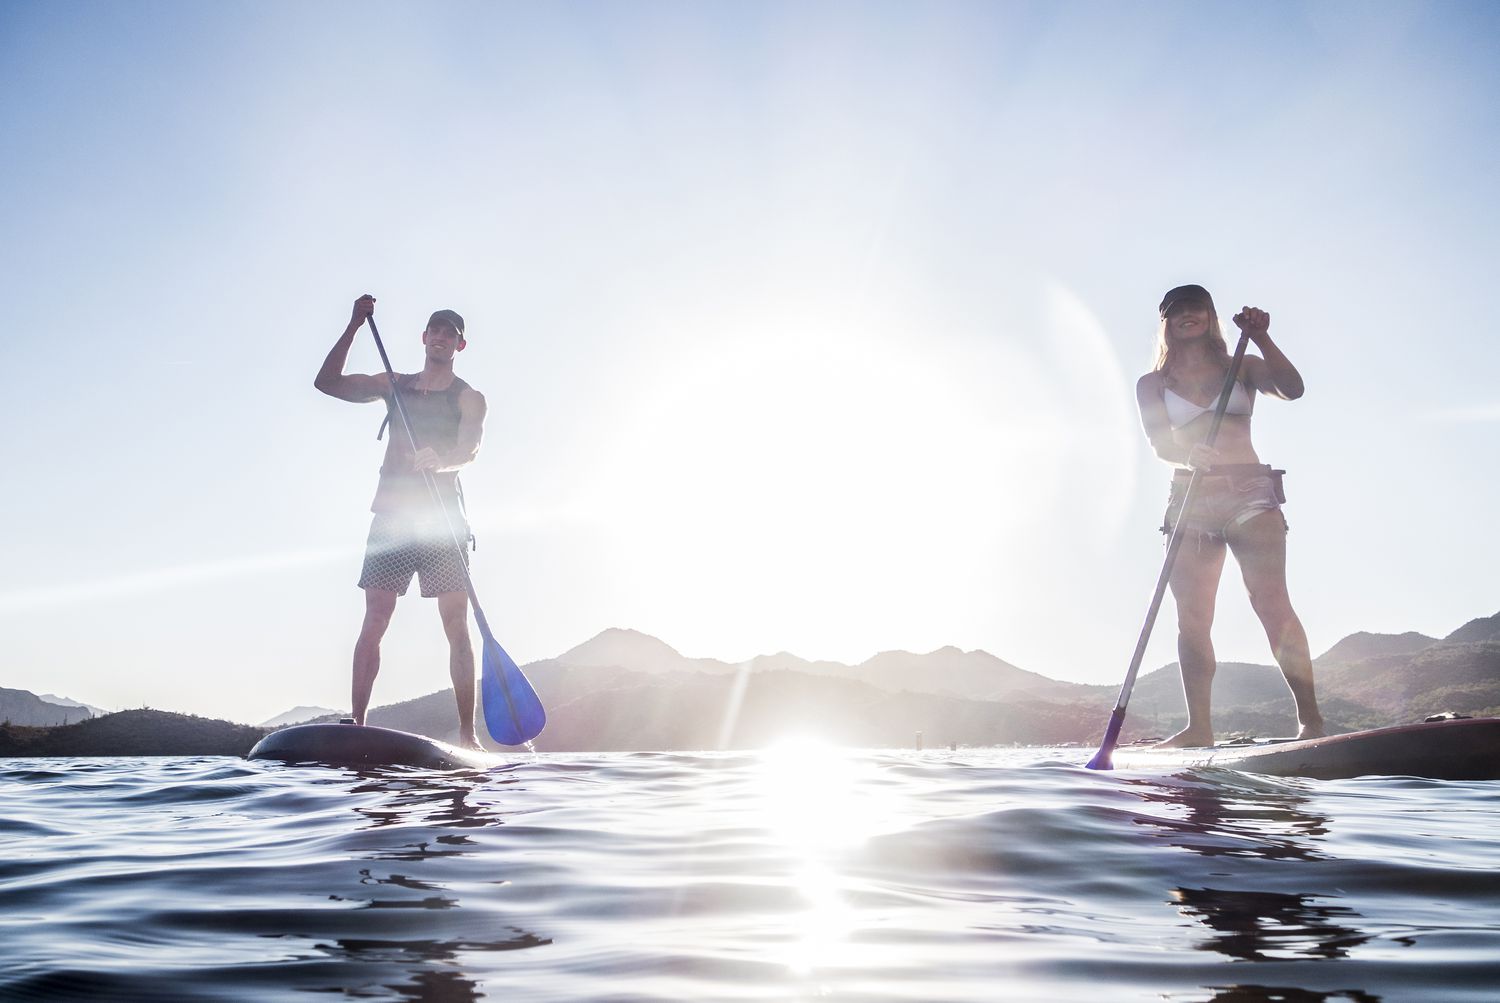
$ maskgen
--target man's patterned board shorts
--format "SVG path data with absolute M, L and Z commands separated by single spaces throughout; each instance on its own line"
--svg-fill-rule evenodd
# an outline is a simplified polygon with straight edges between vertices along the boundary
M 431 598 L 445 592 L 465 591 L 464 571 L 468 564 L 469 528 L 460 521 L 455 527 L 463 544 L 462 551 L 456 546 L 446 524 L 441 520 L 422 519 L 399 514 L 377 513 L 372 520 L 362 572 L 358 584 L 360 588 L 389 590 L 404 596 L 414 573 L 418 576 L 421 596 Z

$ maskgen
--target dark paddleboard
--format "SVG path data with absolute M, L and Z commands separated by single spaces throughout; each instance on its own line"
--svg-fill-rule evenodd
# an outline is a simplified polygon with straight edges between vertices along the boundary
M 283 728 L 268 735 L 253 747 L 247 758 L 277 760 L 284 762 L 357 767 L 402 766 L 430 769 L 484 769 L 505 763 L 502 756 L 457 748 L 424 736 L 386 728 L 340 723 L 336 724 L 305 724 Z
M 1227 743 L 1205 748 L 1170 749 L 1130 746 L 1116 748 L 1112 759 L 1116 769 L 1168 771 L 1206 767 L 1220 767 L 1261 774 L 1322 779 L 1344 779 L 1365 776 L 1403 776 L 1445 780 L 1500 780 L 1500 718 L 1463 718 L 1368 730 L 1303 741 L 1274 739 L 1249 743 Z

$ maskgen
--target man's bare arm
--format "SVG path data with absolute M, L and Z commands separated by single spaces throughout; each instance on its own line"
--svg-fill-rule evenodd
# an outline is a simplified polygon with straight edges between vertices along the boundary
M 373 313 L 375 298 L 367 294 L 355 302 L 350 322 L 327 355 L 314 381 L 315 389 L 339 399 L 357 403 L 370 402 L 384 398 L 390 385 L 389 377 L 385 375 L 344 374 L 343 370 L 354 338 L 360 328 Z

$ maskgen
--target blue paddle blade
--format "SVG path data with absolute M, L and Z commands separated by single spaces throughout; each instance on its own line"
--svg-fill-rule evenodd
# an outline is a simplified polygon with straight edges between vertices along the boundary
M 505 650 L 491 637 L 485 636 L 482 663 L 481 695 L 486 727 L 493 740 L 503 745 L 517 746 L 527 743 L 540 734 L 546 723 L 545 710 L 529 681 Z

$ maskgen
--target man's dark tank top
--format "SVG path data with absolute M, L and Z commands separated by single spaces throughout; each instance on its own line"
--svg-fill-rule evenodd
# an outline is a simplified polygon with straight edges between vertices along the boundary
M 388 444 L 380 472 L 380 480 L 371 508 L 372 512 L 421 516 L 435 515 L 431 494 L 420 472 L 413 471 L 411 445 L 391 397 L 387 397 Z M 440 391 L 426 391 L 413 387 L 419 374 L 405 374 L 397 377 L 396 386 L 418 448 L 429 447 L 441 453 L 451 450 L 456 445 L 461 417 L 459 397 L 470 385 L 455 376 L 448 388 Z M 453 515 L 462 516 L 461 495 L 456 471 L 433 473 L 441 495 Z

